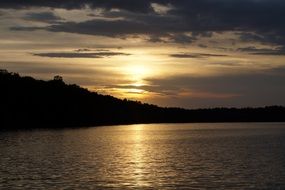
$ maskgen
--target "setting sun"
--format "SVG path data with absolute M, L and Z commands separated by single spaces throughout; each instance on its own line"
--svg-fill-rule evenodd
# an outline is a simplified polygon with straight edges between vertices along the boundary
M 134 81 L 138 82 L 138 83 L 134 83 L 138 85 L 139 85 L 139 82 L 141 82 L 143 81 L 143 79 L 151 74 L 150 70 L 146 67 L 148 66 L 139 65 L 136 65 L 132 66 L 128 66 L 126 69 L 126 74 L 129 75 L 130 79 L 134 80 Z

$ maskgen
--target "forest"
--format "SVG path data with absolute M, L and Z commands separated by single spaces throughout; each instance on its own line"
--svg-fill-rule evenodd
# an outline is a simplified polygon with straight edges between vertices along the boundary
M 180 123 L 203 122 L 285 122 L 285 107 L 281 106 L 272 106 L 256 108 L 220 108 L 198 109 L 189 109 L 161 107 L 137 101 L 133 101 L 125 99 L 120 99 L 107 95 L 103 95 L 93 92 L 74 84 L 66 84 L 61 76 L 56 76 L 50 81 L 37 80 L 31 77 L 21 76 L 17 73 L 8 72 L 7 70 L 0 70 L 0 97 L 1 101 L 0 118 L 0 130 L 6 130 L 38 128 L 52 128 L 81 127 L 107 125 L 129 124 L 148 123 Z

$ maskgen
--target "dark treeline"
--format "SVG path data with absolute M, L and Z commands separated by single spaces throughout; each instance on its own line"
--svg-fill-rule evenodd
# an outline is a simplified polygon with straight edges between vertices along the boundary
M 189 110 L 178 108 L 164 108 L 135 101 L 117 99 L 111 96 L 97 94 L 96 92 L 92 92 L 73 84 L 71 85 L 65 84 L 60 76 L 56 76 L 53 80 L 48 81 L 36 80 L 30 77 L 22 77 L 15 73 L 10 73 L 5 70 L 0 70 L 0 90 L 1 106 L 0 115 L 1 119 L 0 124 L 2 130 L 13 129 L 42 128 L 50 128 L 73 127 L 103 125 L 123 124 L 146 123 L 169 123 L 198 122 L 274 122 L 285 121 L 285 107 L 275 106 L 260 108 L 242 108 L 244 109 L 228 108 L 202 109 Z

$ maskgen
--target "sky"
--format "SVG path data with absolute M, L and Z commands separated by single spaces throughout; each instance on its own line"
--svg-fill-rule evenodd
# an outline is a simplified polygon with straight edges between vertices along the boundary
M 285 0 L 130 0 L 8 0 L 0 0 L 0 69 L 6 69 L 11 72 L 17 72 L 25 76 L 32 76 L 38 79 L 50 80 L 56 75 L 61 75 L 66 83 L 74 83 L 102 94 L 108 94 L 120 98 L 125 98 L 168 107 L 201 108 L 224 107 L 256 107 L 274 105 L 285 105 L 285 4 Z

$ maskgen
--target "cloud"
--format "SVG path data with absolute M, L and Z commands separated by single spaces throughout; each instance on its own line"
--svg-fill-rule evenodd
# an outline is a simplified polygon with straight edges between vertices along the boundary
M 10 27 L 10 30 L 13 31 L 30 31 L 28 32 L 39 30 L 45 30 L 45 27 L 34 27 L 20 26 L 13 26 L 15 27 Z
M 93 51 L 98 52 L 112 52 L 110 50 L 106 49 L 94 49 L 84 48 L 80 48 L 73 51 L 78 52 L 93 52 L 91 51 L 95 52 Z M 119 49 L 121 48 L 116 48 Z M 117 53 L 119 53 L 118 51 Z
M 93 19 L 95 20 L 91 20 L 83 22 L 77 23 L 79 22 L 67 22 L 50 26 L 46 28 L 48 31 L 57 32 L 64 32 L 81 34 L 94 35 L 106 36 L 111 37 L 115 37 L 129 35 L 131 34 L 134 35 L 144 34 L 147 29 L 147 25 L 144 24 L 139 22 L 123 20 L 107 21 L 99 19 Z M 150 33 L 155 33 L 155 29 L 151 29 Z
M 146 79 L 149 85 L 141 88 L 150 92 L 156 92 L 167 97 L 170 101 L 171 97 L 176 97 L 175 102 L 178 101 L 183 100 L 184 106 L 198 105 L 209 106 L 221 106 L 226 105 L 239 106 L 257 106 L 281 104 L 285 105 L 284 95 L 285 97 L 285 89 L 283 88 L 285 79 L 285 68 L 281 67 L 260 72 L 251 72 L 232 75 L 208 76 L 200 76 L 178 75 L 170 77 L 160 78 L 152 78 Z
M 285 54 L 285 47 L 277 48 L 273 49 L 267 48 L 263 48 L 259 49 L 253 46 L 248 46 L 250 47 L 241 48 L 237 49 L 239 50 L 237 51 L 246 52 L 250 54 L 259 55 L 265 55 L 280 56 L 284 56 Z
M 143 17 L 140 17 L 140 19 L 135 19 L 136 17 L 125 19 L 106 20 L 102 19 L 94 19 L 81 22 L 63 22 L 50 25 L 46 27 L 33 27 L 19 26 L 9 28 L 12 30 L 22 31 L 45 30 L 52 32 L 62 32 L 80 34 L 100 36 L 104 36 L 116 38 L 136 37 L 144 35 L 149 36 L 148 40 L 152 42 L 161 42 L 184 43 L 191 43 L 197 40 L 198 35 L 192 36 L 190 33 L 186 34 L 183 32 L 187 32 L 187 26 L 183 25 L 175 26 L 177 22 L 177 18 L 173 17 L 164 17 L 155 15 Z
M 215 54 L 199 53 L 179 53 L 175 54 L 171 54 L 168 56 L 172 57 L 179 58 L 201 58 L 216 57 L 225 57 L 228 55 L 220 54 Z
M 176 43 L 183 44 L 196 42 L 199 38 L 206 37 L 212 37 L 212 33 L 234 32 L 239 35 L 241 41 L 251 41 L 278 46 L 285 47 L 285 23 L 282 21 L 285 16 L 285 1 L 279 0 L 241 0 L 237 1 L 229 0 L 178 0 L 143 0 L 139 1 L 127 0 L 111 0 L 107 1 L 99 0 L 73 0 L 69 1 L 65 0 L 60 1 L 52 0 L 47 1 L 39 0 L 31 0 L 23 1 L 15 0 L 7 1 L 1 0 L 0 7 L 5 8 L 24 9 L 36 7 L 62 8 L 65 9 L 79 9 L 83 10 L 87 8 L 96 9 L 102 9 L 98 20 L 98 15 L 94 15 L 94 19 L 80 22 L 51 22 L 57 17 L 50 12 L 42 13 L 30 13 L 26 15 L 27 19 L 32 19 L 53 24 L 46 27 L 28 27 L 25 23 L 23 27 L 19 26 L 11 27 L 11 30 L 18 31 L 24 31 L 45 30 L 55 32 L 62 32 L 89 35 L 104 36 L 116 38 L 125 38 L 131 36 L 147 36 L 145 39 L 151 42 Z
M 186 35 L 182 33 L 178 34 L 180 33 L 176 34 L 173 34 L 169 36 L 168 41 L 171 42 L 182 44 L 186 44 L 189 43 L 189 44 L 194 42 L 198 39 L 194 36 L 190 35 Z
M 57 16 L 52 12 L 40 12 L 38 13 L 28 13 L 23 17 L 26 21 L 27 20 L 40 22 L 53 23 L 63 20 L 58 16 Z
M 103 8 L 108 10 L 113 9 L 121 9 L 138 12 L 146 12 L 153 11 L 153 7 L 151 5 L 151 1 L 149 0 L 136 1 L 130 0 L 107 0 L 109 1 L 101 0 L 59 0 L 61 1 L 55 0 L 27 0 L 23 1 L 17 0 L 12 0 L 8 1 L 2 0 L 0 2 L 0 7 L 3 8 L 23 9 L 27 8 L 40 7 L 59 8 L 68 9 L 68 10 L 73 9 L 83 9 L 87 7 L 94 8 L 92 9 L 99 8 Z
M 76 52 L 57 52 L 39 53 L 33 53 L 34 56 L 48 57 L 51 58 L 103 58 L 117 56 L 126 56 L 131 55 L 131 54 L 119 52 L 103 51 L 98 51 L 90 53 L 83 53 L 81 52 L 91 51 L 93 50 L 85 49 L 78 49 L 74 51 Z
M 285 16 L 285 1 L 279 0 L 241 0 L 237 1 L 229 0 L 167 0 L 142 0 L 138 1 L 130 0 L 111 0 L 107 1 L 99 0 L 83 0 L 61 1 L 51 0 L 47 1 L 39 0 L 33 0 L 21 1 L 17 0 L 5 1 L 0 1 L 0 7 L 5 8 L 49 7 L 55 8 L 76 9 L 83 9 L 87 6 L 91 8 L 102 8 L 102 18 L 79 22 L 64 22 L 52 25 L 45 28 L 46 30 L 56 32 L 63 32 L 80 34 L 97 35 L 112 37 L 124 37 L 128 35 L 148 35 L 151 42 L 162 42 L 191 43 L 201 37 L 211 37 L 212 32 L 239 32 L 242 40 L 251 39 L 257 41 L 285 46 L 285 23 L 282 21 Z M 22 30 L 27 30 L 31 31 L 32 29 L 23 28 Z M 17 30 L 21 30 L 18 26 Z M 192 33 L 192 35 L 187 34 Z
M 251 33 L 253 32 L 241 32 L 236 34 L 238 34 L 241 41 L 246 42 L 259 42 L 263 44 L 267 44 L 275 46 L 278 45 L 282 47 L 280 48 L 285 48 L 285 36 L 284 38 L 285 30 L 285 26 L 282 26 L 282 24 L 279 25 L 284 28 L 281 30 L 276 30 L 276 28 L 272 28 L 270 29 L 274 31 L 262 31 Z
M 93 50 L 86 48 L 82 48 L 74 50 L 76 52 L 88 52 Z

